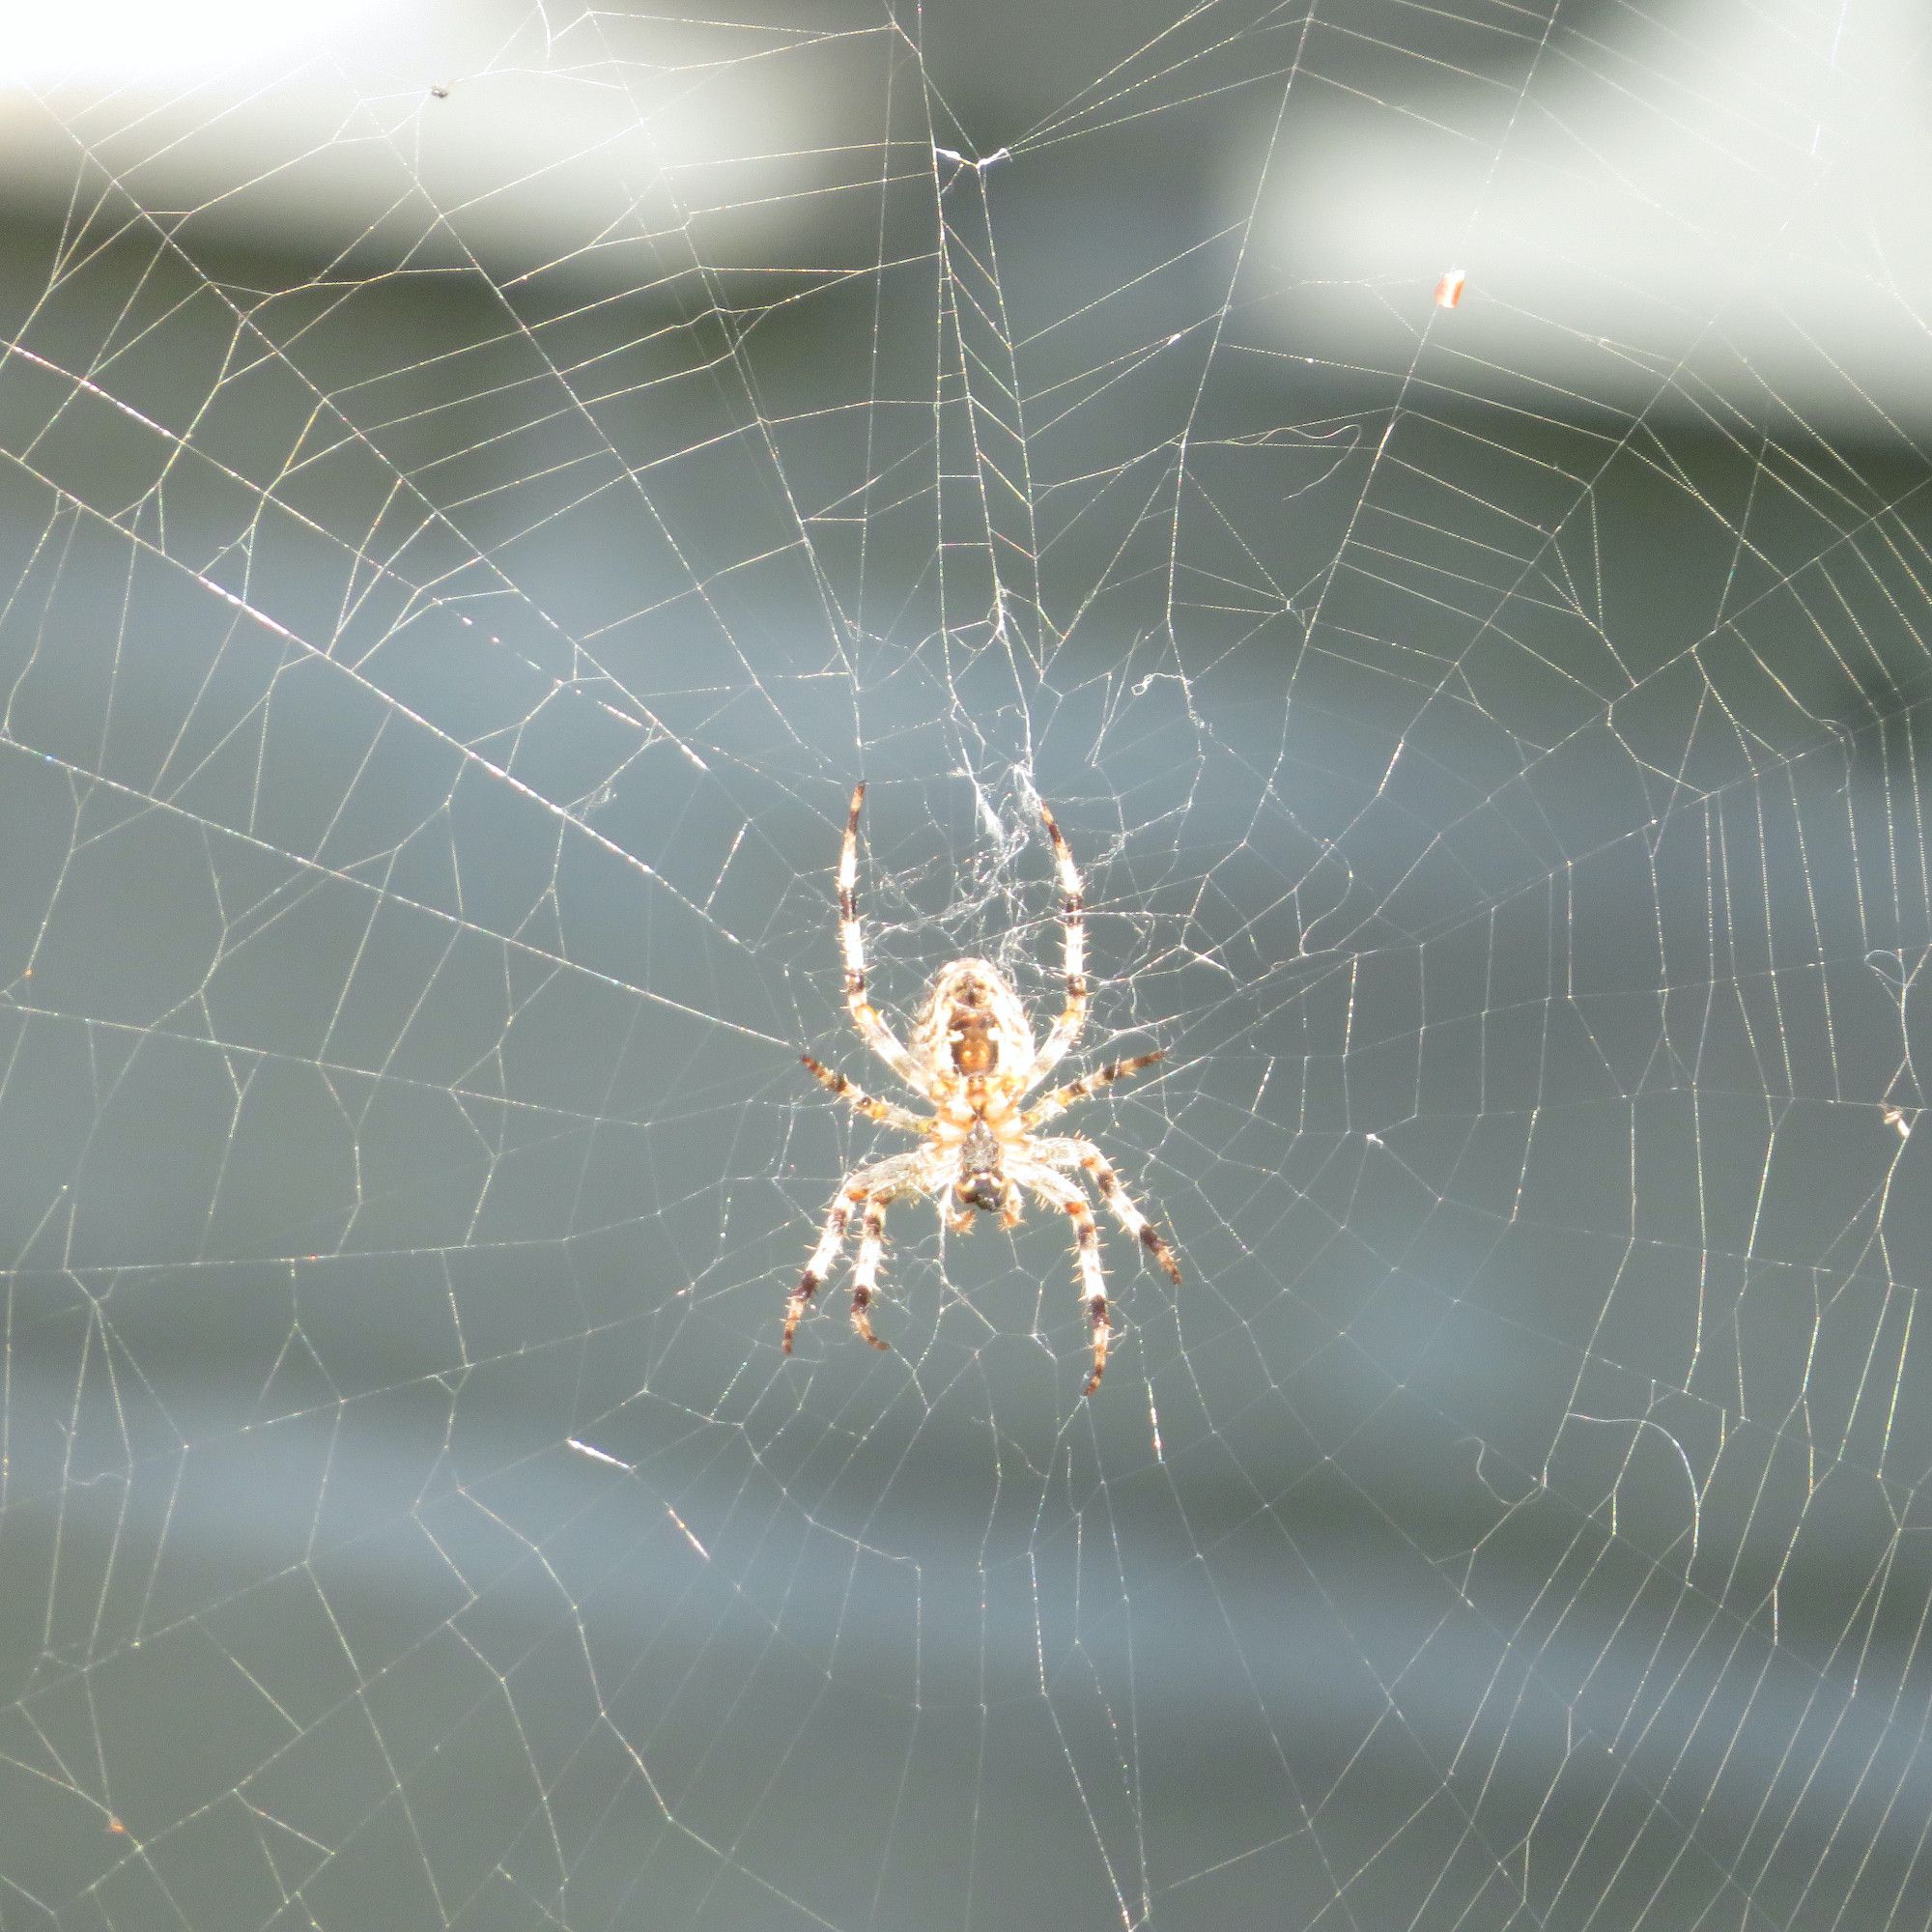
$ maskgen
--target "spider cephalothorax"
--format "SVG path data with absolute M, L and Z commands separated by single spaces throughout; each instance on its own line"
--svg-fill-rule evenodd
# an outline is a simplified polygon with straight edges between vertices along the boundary
M 987 959 L 961 957 L 941 969 L 904 1043 L 867 1001 L 863 934 L 857 912 L 857 832 L 865 786 L 853 792 L 838 872 L 838 904 L 847 1006 L 858 1033 L 899 1079 L 932 1106 L 928 1117 L 866 1094 L 842 1074 L 804 1056 L 812 1074 L 869 1119 L 920 1135 L 919 1147 L 853 1172 L 836 1195 L 817 1244 L 786 1307 L 782 1344 L 787 1353 L 806 1306 L 837 1258 L 855 1213 L 863 1230 L 853 1273 L 852 1324 L 875 1349 L 889 1346 L 872 1332 L 868 1311 L 883 1253 L 885 1210 L 892 1201 L 911 1192 L 928 1195 L 955 1232 L 970 1231 L 976 1212 L 997 1212 L 1009 1229 L 1020 1221 L 1025 1192 L 1067 1214 L 1074 1233 L 1076 1264 L 1093 1335 L 1093 1367 L 1084 1393 L 1096 1390 L 1106 1363 L 1110 1326 L 1095 1229 L 1088 1197 L 1073 1176 L 1087 1175 L 1118 1220 L 1178 1284 L 1180 1271 L 1158 1232 L 1128 1197 L 1096 1145 L 1079 1136 L 1039 1137 L 1037 1127 L 1097 1090 L 1162 1058 L 1159 1050 L 1109 1064 L 1023 1107 L 1022 1101 L 1070 1050 L 1084 1024 L 1088 995 L 1084 964 L 1084 915 L 1080 877 L 1050 810 L 1041 805 L 1063 893 L 1065 1008 L 1040 1045 L 1010 980 Z

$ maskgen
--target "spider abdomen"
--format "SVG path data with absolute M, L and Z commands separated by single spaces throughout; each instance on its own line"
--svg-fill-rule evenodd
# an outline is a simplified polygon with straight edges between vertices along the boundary
M 961 1205 L 988 1212 L 1002 1208 L 1006 1191 L 999 1140 L 984 1119 L 976 1119 L 959 1146 L 956 1192 Z

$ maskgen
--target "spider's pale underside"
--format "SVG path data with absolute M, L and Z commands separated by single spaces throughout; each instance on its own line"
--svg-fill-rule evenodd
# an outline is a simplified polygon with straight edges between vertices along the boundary
M 987 959 L 957 958 L 940 970 L 905 1042 L 867 1000 L 864 939 L 856 903 L 858 826 L 865 791 L 863 782 L 853 792 L 841 851 L 838 891 L 846 1002 L 856 1032 L 896 1077 L 933 1108 L 926 1116 L 870 1094 L 808 1055 L 803 1064 L 829 1089 L 868 1119 L 920 1136 L 918 1147 L 855 1170 L 839 1184 L 814 1249 L 785 1309 L 782 1349 L 788 1353 L 806 1306 L 837 1260 L 854 1216 L 862 1230 L 852 1279 L 851 1321 L 858 1335 L 877 1350 L 890 1347 L 872 1331 L 868 1312 L 884 1249 L 886 1208 L 908 1193 L 929 1196 L 953 1232 L 970 1232 L 976 1212 L 997 1212 L 1004 1228 L 1019 1223 L 1025 1192 L 1069 1217 L 1078 1279 L 1092 1331 L 1092 1371 L 1083 1393 L 1098 1388 L 1107 1359 L 1110 1326 L 1095 1223 L 1078 1174 L 1087 1175 L 1113 1214 L 1178 1285 L 1181 1272 L 1156 1228 L 1130 1199 L 1096 1144 L 1080 1136 L 1039 1136 L 1037 1128 L 1077 1101 L 1164 1057 L 1159 1050 L 1108 1064 L 1024 1105 L 1025 1098 L 1069 1052 L 1083 1029 L 1088 1005 L 1081 879 L 1063 837 L 1044 802 L 1039 809 L 1052 843 L 1063 897 L 1065 1007 L 1038 1046 L 1023 1005 L 1010 980 Z

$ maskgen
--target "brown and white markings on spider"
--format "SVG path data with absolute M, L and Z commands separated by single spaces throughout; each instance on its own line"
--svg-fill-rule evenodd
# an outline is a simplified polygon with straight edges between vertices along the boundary
M 846 1004 L 857 1033 L 900 1081 L 932 1106 L 928 1116 L 874 1096 L 807 1054 L 803 1064 L 836 1094 L 872 1121 L 921 1136 L 919 1147 L 853 1171 L 841 1183 L 827 1213 L 821 1236 L 786 1306 L 782 1346 L 787 1354 L 806 1306 L 837 1260 L 855 1216 L 862 1230 L 852 1279 L 851 1321 L 858 1335 L 877 1350 L 890 1347 L 872 1331 L 868 1313 L 884 1250 L 886 1209 L 908 1193 L 929 1196 L 954 1232 L 970 1232 L 976 1212 L 996 1212 L 1007 1229 L 1020 1221 L 1025 1191 L 1065 1213 L 1071 1224 L 1078 1282 L 1092 1330 L 1093 1368 L 1083 1393 L 1092 1396 L 1103 1376 L 1111 1329 L 1096 1230 L 1088 1196 L 1074 1176 L 1089 1177 L 1111 1212 L 1178 1285 L 1181 1272 L 1158 1231 L 1128 1195 L 1096 1144 L 1079 1136 L 1040 1136 L 1038 1127 L 1086 1096 L 1162 1059 L 1161 1049 L 1111 1063 L 1023 1104 L 1080 1037 L 1088 1007 L 1082 885 L 1065 839 L 1044 802 L 1039 808 L 1053 849 L 1063 898 L 1065 1007 L 1039 1045 L 1011 981 L 987 959 L 961 957 L 938 972 L 907 1040 L 902 1041 L 867 999 L 864 938 L 857 907 L 857 836 L 865 785 L 852 794 L 838 870 L 838 893 Z

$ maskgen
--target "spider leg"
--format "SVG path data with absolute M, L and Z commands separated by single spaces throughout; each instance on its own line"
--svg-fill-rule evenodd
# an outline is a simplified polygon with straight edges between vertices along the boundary
M 882 1205 L 896 1195 L 913 1173 L 918 1153 L 897 1155 L 858 1171 L 841 1186 L 827 1211 L 820 1236 L 796 1286 L 787 1298 L 782 1339 L 783 1351 L 791 1353 L 794 1334 L 808 1303 L 828 1275 L 840 1251 L 851 1217 L 875 1198 Z M 866 1243 L 872 1236 L 870 1212 L 866 1215 L 866 1241 L 862 1241 L 858 1268 L 866 1266 Z M 871 1264 L 875 1275 L 877 1262 L 876 1253 Z M 855 1291 L 855 1320 L 858 1307 Z
M 883 1253 L 885 1213 L 890 1196 L 875 1192 L 867 1198 L 865 1208 L 861 1242 L 853 1273 L 851 1321 L 856 1333 L 875 1350 L 888 1350 L 891 1345 L 874 1334 L 868 1319 L 868 1306 L 877 1283 L 877 1272 Z
M 1001 1211 L 1001 1224 L 1003 1229 L 1009 1231 L 1020 1223 L 1023 1218 L 1023 1193 L 1019 1186 L 1009 1178 L 1005 1187 Z
M 1041 1080 L 1065 1055 L 1081 1034 L 1087 1012 L 1089 983 L 1085 971 L 1084 899 L 1082 882 L 1064 837 L 1049 808 L 1041 801 L 1040 811 L 1052 843 L 1062 895 L 1061 917 L 1064 928 L 1064 969 L 1066 1002 L 1032 1065 L 1028 1067 L 1019 1091 L 1023 1093 Z
M 802 1062 L 814 1077 L 860 1113 L 879 1122 L 914 1132 L 923 1132 L 926 1122 L 908 1109 L 871 1095 L 841 1072 L 824 1065 L 809 1055 L 803 1055 Z
M 1077 1101 L 1118 1080 L 1130 1075 L 1163 1059 L 1166 1051 L 1162 1048 L 1125 1060 L 1111 1063 L 1054 1091 L 1028 1109 L 1024 1117 L 1024 1124 L 1029 1129 L 1056 1116 Z
M 1030 1160 L 1020 1167 L 1019 1177 L 1045 1204 L 1062 1208 L 1068 1216 L 1074 1234 L 1076 1273 L 1092 1333 L 1093 1366 L 1082 1395 L 1091 1397 L 1099 1386 L 1107 1360 L 1110 1332 L 1109 1306 L 1104 1285 L 1097 1231 L 1088 1200 L 1078 1184 Z
M 792 1351 L 794 1334 L 808 1303 L 837 1259 L 842 1246 L 846 1228 L 851 1212 L 864 1194 L 853 1196 L 842 1190 L 831 1206 L 818 1241 L 796 1287 L 788 1297 L 783 1323 L 782 1350 L 787 1355 Z
M 1038 1140 L 1034 1147 L 1035 1157 L 1055 1166 L 1080 1166 L 1092 1179 L 1104 1204 L 1125 1231 L 1132 1235 L 1177 1286 L 1182 1279 L 1177 1261 L 1156 1227 L 1135 1204 L 1095 1144 L 1079 1136 Z
M 838 898 L 846 1005 L 857 1033 L 898 1078 L 922 1094 L 927 1091 L 907 1048 L 867 999 L 864 933 L 857 907 L 857 830 L 866 788 L 861 781 L 852 794 L 838 876 Z

